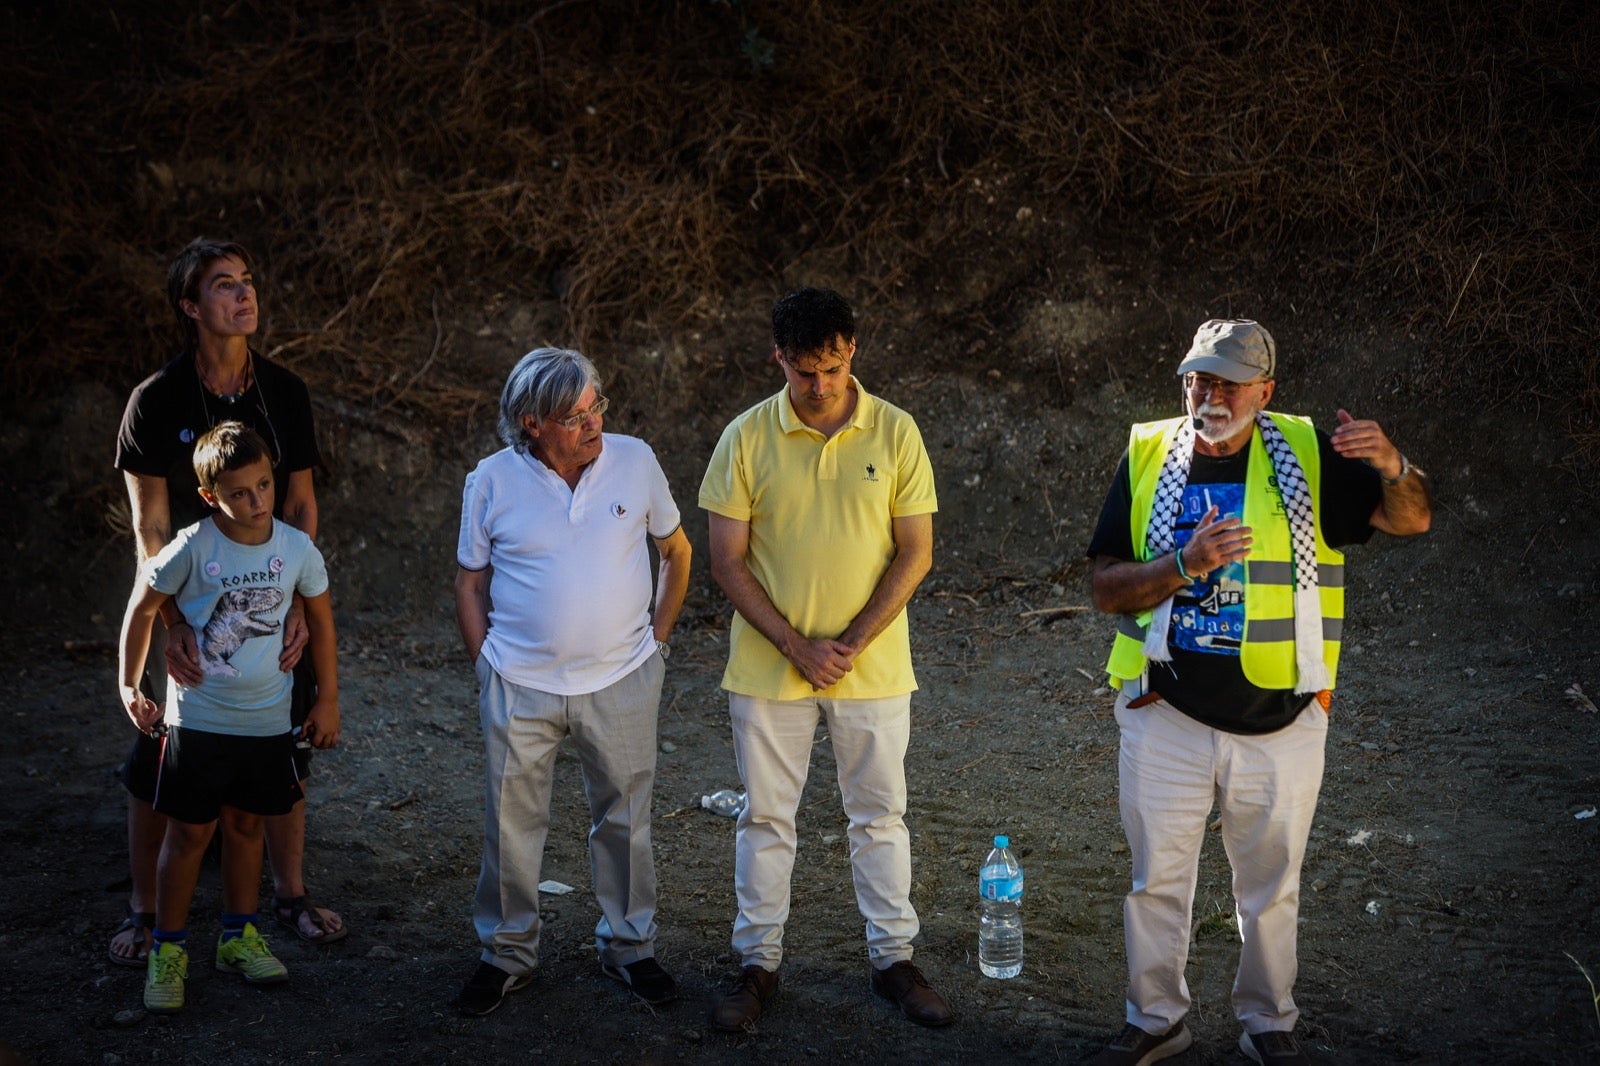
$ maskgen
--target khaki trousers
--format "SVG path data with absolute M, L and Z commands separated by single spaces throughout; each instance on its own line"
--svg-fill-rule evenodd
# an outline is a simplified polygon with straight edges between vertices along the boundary
M 735 888 L 740 910 L 733 929 L 733 945 L 746 964 L 776 970 L 782 958 L 783 929 L 790 911 L 792 873 L 797 849 L 796 814 L 809 769 L 810 754 L 819 721 L 825 722 L 837 765 L 837 778 L 845 812 L 856 901 L 865 922 L 869 959 L 879 969 L 912 958 L 911 942 L 920 925 L 910 902 L 911 872 L 909 833 L 904 821 L 907 799 L 904 765 L 910 730 L 910 694 L 858 701 L 815 698 L 781 702 L 732 693 L 728 694 L 737 767 L 749 798 L 737 822 Z
M 516 975 L 529 972 L 537 965 L 540 927 L 537 889 L 548 828 L 553 768 L 558 747 L 567 734 L 575 739 L 590 816 L 589 847 L 592 882 L 601 913 L 594 940 L 602 962 L 619 967 L 653 955 L 656 932 L 656 881 L 651 843 L 651 794 L 656 764 L 657 719 L 664 672 L 662 657 L 654 654 L 637 669 L 609 687 L 587 695 L 559 696 L 510 683 L 479 657 L 480 714 L 487 761 L 484 851 L 474 903 L 474 925 L 482 947 L 482 959 Z
M 1191 1002 L 1185 974 L 1200 851 L 1213 801 L 1220 807 L 1222 840 L 1232 869 L 1232 887 L 1242 944 L 1231 1003 L 1246 1032 L 1293 1029 L 1299 1014 L 1291 993 L 1297 974 L 1297 928 L 1301 867 L 1323 773 L 1327 715 L 1314 700 L 1291 725 L 1267 735 L 1240 735 L 1217 730 L 1191 719 L 1163 701 L 1129 710 L 1125 694 L 1117 700 L 1116 716 L 1120 729 L 1119 786 L 1122 821 L 1133 858 L 1132 889 L 1125 898 L 1124 915 L 1128 962 L 1127 1021 L 1151 1033 L 1163 1032 L 1185 1016 Z

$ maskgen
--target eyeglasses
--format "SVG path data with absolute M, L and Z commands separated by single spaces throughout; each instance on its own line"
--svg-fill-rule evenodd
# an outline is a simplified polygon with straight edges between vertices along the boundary
M 1260 378 L 1247 382 L 1235 382 L 1209 375 L 1190 373 L 1185 376 L 1184 382 L 1186 389 L 1199 395 L 1204 396 L 1216 391 L 1226 398 L 1233 398 L 1243 389 L 1266 383 L 1266 378 Z
M 559 418 L 550 418 L 545 420 L 562 426 L 570 431 L 578 430 L 591 417 L 600 418 L 609 407 L 609 399 L 603 396 L 598 396 L 589 408 L 575 412 L 570 415 Z

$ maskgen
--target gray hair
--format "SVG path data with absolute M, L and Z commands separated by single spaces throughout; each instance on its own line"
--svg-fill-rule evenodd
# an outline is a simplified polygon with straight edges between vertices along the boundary
M 574 406 L 586 388 L 592 385 L 598 392 L 600 388 L 599 374 L 592 362 L 575 350 L 539 347 L 523 356 L 509 374 L 501 395 L 498 433 L 504 443 L 519 452 L 527 452 L 531 441 L 522 421 L 529 415 L 542 422 Z

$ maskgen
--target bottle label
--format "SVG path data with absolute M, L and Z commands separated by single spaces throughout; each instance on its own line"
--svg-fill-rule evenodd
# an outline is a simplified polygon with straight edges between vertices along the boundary
M 1024 879 L 1020 870 L 1014 876 L 1008 877 L 1003 875 L 991 876 L 986 872 L 980 878 L 980 897 L 986 900 L 1019 902 L 1023 895 Z

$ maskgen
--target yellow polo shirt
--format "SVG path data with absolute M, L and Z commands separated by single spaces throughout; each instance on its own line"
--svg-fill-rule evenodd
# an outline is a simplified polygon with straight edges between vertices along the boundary
M 895 555 L 891 519 L 936 512 L 937 502 L 931 465 L 914 420 L 905 411 L 869 395 L 852 376 L 858 402 L 850 423 L 829 439 L 803 424 L 794 411 L 786 389 L 739 415 L 725 430 L 710 461 L 698 496 L 701 508 L 750 525 L 747 565 L 776 608 L 799 633 L 812 639 L 838 637 L 866 604 Z M 813 695 L 812 688 L 774 646 L 736 612 L 723 685 L 729 692 L 788 701 Z M 844 699 L 882 698 L 916 690 L 904 609 L 856 659 L 852 671 L 821 695 Z

